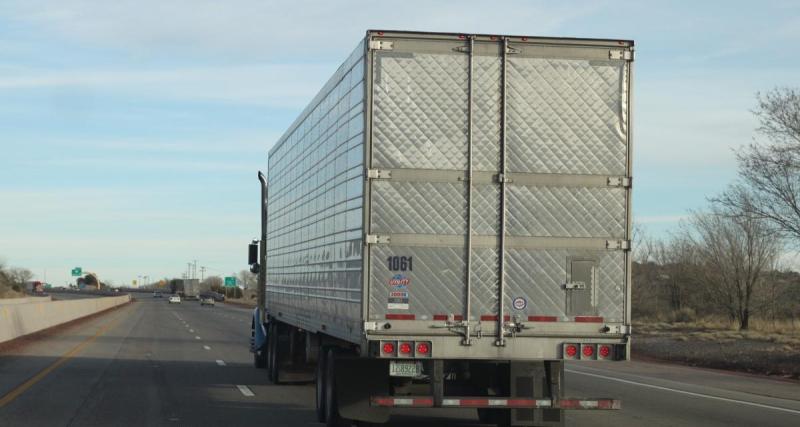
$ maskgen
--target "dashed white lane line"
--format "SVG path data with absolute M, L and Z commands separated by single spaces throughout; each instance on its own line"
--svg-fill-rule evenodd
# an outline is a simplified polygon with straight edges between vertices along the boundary
M 226 366 L 226 363 L 222 360 L 217 359 L 216 362 L 217 365 L 220 366 Z
M 189 329 L 190 334 L 191 333 L 193 333 L 196 332 L 192 329 Z
M 210 350 L 211 349 L 210 346 L 206 345 L 205 345 L 202 347 L 206 350 Z
M 633 381 L 575 370 L 565 369 L 566 372 L 589 376 L 632 385 L 677 393 L 691 396 L 704 398 L 751 406 L 768 409 L 796 414 L 800 414 L 800 411 L 792 409 L 745 401 L 737 399 L 733 399 L 676 389 Z
M 236 386 L 243 395 L 247 397 L 253 397 L 254 395 L 254 393 L 245 385 L 238 385 Z
M 200 340 L 202 338 L 199 336 L 195 336 L 196 341 L 197 340 Z

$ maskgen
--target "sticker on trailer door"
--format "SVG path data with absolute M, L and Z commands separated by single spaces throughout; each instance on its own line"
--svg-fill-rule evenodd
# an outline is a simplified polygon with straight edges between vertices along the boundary
M 517 310 L 523 310 L 527 307 L 527 303 L 526 299 L 521 297 L 518 297 L 513 299 L 512 304 L 513 308 Z
M 406 276 L 402 274 L 395 274 L 389 281 L 390 287 L 387 308 L 391 310 L 409 310 L 409 291 L 408 286 L 410 283 L 410 279 Z

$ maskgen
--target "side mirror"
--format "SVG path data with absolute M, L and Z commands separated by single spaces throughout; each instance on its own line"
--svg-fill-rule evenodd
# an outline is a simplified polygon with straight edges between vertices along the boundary
M 255 240 L 254 242 L 248 245 L 248 264 L 251 265 L 258 264 L 258 244 Z

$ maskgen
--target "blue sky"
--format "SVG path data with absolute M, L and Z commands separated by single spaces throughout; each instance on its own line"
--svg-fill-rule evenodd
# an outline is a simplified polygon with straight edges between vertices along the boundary
M 265 168 L 267 151 L 369 28 L 634 39 L 636 43 L 634 121 L 635 166 L 634 215 L 656 236 L 674 228 L 688 210 L 704 208 L 706 197 L 721 191 L 736 175 L 732 149 L 752 141 L 756 124 L 751 113 L 757 92 L 780 86 L 800 86 L 800 3 L 793 1 L 626 2 L 450 1 L 358 2 L 264 1 L 173 1 L 3 0 L 0 4 L 0 256 L 8 264 L 30 268 L 39 277 L 60 285 L 69 280 L 69 269 L 80 265 L 122 285 L 145 273 L 152 277 L 179 276 L 193 258 L 212 274 L 225 274 L 244 268 L 245 244 L 258 235 L 258 185 L 255 171 Z

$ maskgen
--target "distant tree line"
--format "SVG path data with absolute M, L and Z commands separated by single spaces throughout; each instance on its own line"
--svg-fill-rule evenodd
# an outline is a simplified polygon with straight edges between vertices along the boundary
M 20 297 L 24 295 L 25 287 L 26 282 L 30 281 L 33 276 L 32 272 L 24 268 L 9 268 L 0 261 L 0 298 L 16 297 Z
M 696 212 L 666 239 L 649 238 L 640 227 L 635 232 L 633 307 L 635 315 L 642 317 L 655 317 L 681 321 L 699 315 L 723 315 L 736 322 L 741 330 L 748 329 L 752 316 L 775 320 L 800 318 L 800 274 L 780 264 L 781 256 L 789 249 L 797 249 L 800 242 L 800 91 L 789 88 L 779 88 L 765 94 L 759 94 L 755 114 L 759 121 L 758 133 L 760 138 L 737 152 L 738 178 L 722 194 L 710 199 L 710 207 L 704 211 Z

